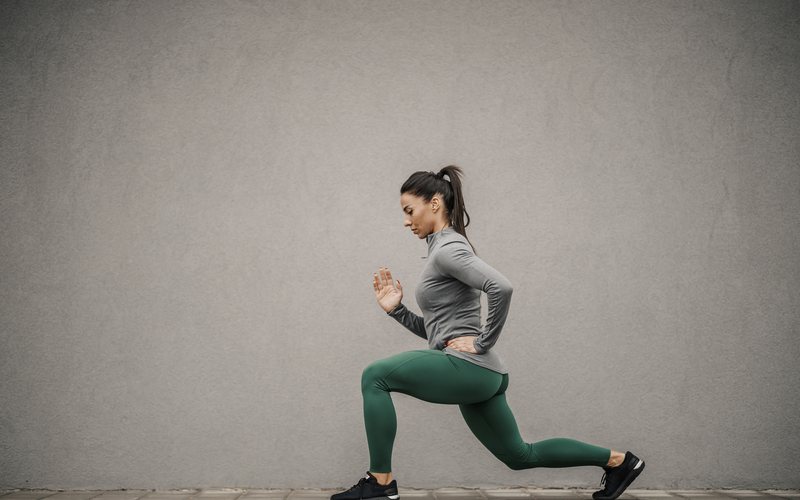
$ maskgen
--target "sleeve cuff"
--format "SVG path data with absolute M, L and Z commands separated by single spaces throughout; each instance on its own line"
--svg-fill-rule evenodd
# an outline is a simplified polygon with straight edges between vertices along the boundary
M 475 339 L 473 342 L 473 346 L 474 348 L 478 354 L 483 354 L 487 351 L 479 344 L 478 339 L 478 337 L 475 337 Z
M 387 315 L 394 316 L 401 311 L 402 308 L 404 308 L 404 306 L 401 301 L 400 305 L 399 303 L 395 308 L 388 312 L 387 311 Z

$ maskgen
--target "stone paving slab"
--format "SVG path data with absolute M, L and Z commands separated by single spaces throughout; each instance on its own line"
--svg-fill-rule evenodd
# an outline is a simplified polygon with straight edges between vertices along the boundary
M 694 500 L 754 500 L 758 499 L 765 500 L 777 500 L 784 497 L 777 495 L 778 490 L 771 490 L 773 493 L 766 491 L 734 489 L 718 489 L 714 490 L 668 490 L 667 493 L 681 499 Z
M 753 490 L 731 489 L 727 490 L 723 489 L 713 490 L 718 494 L 723 495 L 732 498 L 745 500 L 750 499 L 762 499 L 769 498 L 767 499 L 777 500 L 774 496 L 757 491 Z
M 233 493 L 235 492 L 221 493 L 206 493 L 202 492 L 192 497 L 193 499 L 204 500 L 235 500 L 239 498 L 243 495 L 243 492 Z
M 433 492 L 429 490 L 419 489 L 409 489 L 401 487 L 398 487 L 398 492 L 401 499 L 420 500 L 434 500 Z
M 234 500 L 240 497 L 245 493 L 245 489 L 241 488 L 204 488 L 192 498 L 198 499 L 217 500 Z
M 158 490 L 149 492 L 139 499 L 150 500 L 188 500 L 198 493 L 198 490 L 188 490 L 184 489 L 182 490 Z
M 53 500 L 88 500 L 98 496 L 102 493 L 98 491 L 66 491 L 62 492 L 60 491 L 48 497 Z
M 144 496 L 151 491 L 147 490 L 126 490 L 124 491 L 104 491 L 98 496 L 94 497 L 94 500 L 136 500 Z
M 710 490 L 670 490 L 671 493 L 681 498 L 689 500 L 732 500 L 732 497 Z
M 288 489 L 251 489 L 245 491 L 239 500 L 284 500 L 290 494 L 292 490 Z
M 5 500 L 40 500 L 47 497 L 58 493 L 57 491 L 47 490 L 22 490 L 18 491 L 14 491 L 6 494 L 1 497 Z
M 256 489 L 234 488 L 206 488 L 202 489 L 159 490 L 106 490 L 84 491 L 22 490 L 0 490 L 0 500 L 282 500 L 325 500 L 343 489 Z M 418 489 L 400 487 L 399 493 L 402 500 L 541 500 L 591 500 L 594 489 L 563 489 L 529 488 L 524 487 L 475 489 L 461 488 Z M 693 489 L 661 490 L 635 489 L 630 488 L 620 496 L 621 500 L 800 500 L 800 490 Z
M 435 499 L 438 500 L 482 500 L 483 496 L 480 489 L 454 488 L 439 488 L 431 490 Z
M 286 499 L 287 500 L 329 500 L 330 496 L 334 493 L 334 490 L 308 489 L 295 489 L 290 492 Z
M 482 492 L 486 499 L 491 500 L 531 500 L 531 493 L 526 488 L 503 489 L 499 488 L 497 489 L 483 489 Z
M 527 489 L 533 500 L 546 499 L 592 499 L 591 492 L 586 490 L 572 489 Z
M 679 498 L 664 490 L 656 490 L 634 489 L 628 488 L 623 495 L 627 494 L 638 500 L 667 500 Z
M 795 499 L 800 498 L 800 490 L 784 490 L 768 489 L 763 491 L 765 493 L 776 496 L 780 498 L 789 499 Z

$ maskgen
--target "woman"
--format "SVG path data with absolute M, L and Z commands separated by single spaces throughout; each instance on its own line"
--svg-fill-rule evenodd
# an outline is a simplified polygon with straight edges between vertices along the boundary
M 403 288 L 399 280 L 395 283 L 389 270 L 383 267 L 373 277 L 373 287 L 380 307 L 414 334 L 428 341 L 429 349 L 408 351 L 374 362 L 365 368 L 362 375 L 363 411 L 370 458 L 370 470 L 354 487 L 331 496 L 331 500 L 399 499 L 397 483 L 392 477 L 391 456 L 396 430 L 396 416 L 390 392 L 400 392 L 428 402 L 458 405 L 469 428 L 484 446 L 511 469 L 518 470 L 540 467 L 566 467 L 594 465 L 604 468 L 601 484 L 606 486 L 592 495 L 595 500 L 614 500 L 644 470 L 644 462 L 629 451 L 624 453 L 567 438 L 553 438 L 533 443 L 523 442 L 505 394 L 509 382 L 508 371 L 502 359 L 491 349 L 498 339 L 508 313 L 513 288 L 508 279 L 477 256 L 465 233 L 469 220 L 463 201 L 459 167 L 450 165 L 435 173 L 421 171 L 413 173 L 401 188 L 401 206 L 405 214 L 404 225 L 428 244 L 428 257 L 414 295 L 424 317 L 417 316 L 402 304 Z M 480 293 L 487 293 L 488 312 L 485 326 L 481 327 Z

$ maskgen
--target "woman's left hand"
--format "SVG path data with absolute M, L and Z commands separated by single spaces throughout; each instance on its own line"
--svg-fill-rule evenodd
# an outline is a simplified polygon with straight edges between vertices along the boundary
M 448 347 L 455 350 L 464 352 L 473 353 L 477 353 L 474 347 L 474 341 L 477 336 L 463 336 L 461 337 L 457 337 L 449 340 L 445 343 L 445 347 Z

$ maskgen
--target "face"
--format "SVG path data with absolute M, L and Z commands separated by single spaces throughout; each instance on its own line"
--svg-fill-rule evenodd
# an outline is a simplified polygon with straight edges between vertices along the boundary
M 404 213 L 404 226 L 409 227 L 418 238 L 426 238 L 428 234 L 432 233 L 437 222 L 440 222 L 441 216 L 444 207 L 442 199 L 438 194 L 433 197 L 430 202 L 427 202 L 421 197 L 407 193 L 403 193 L 400 198 L 401 207 Z

